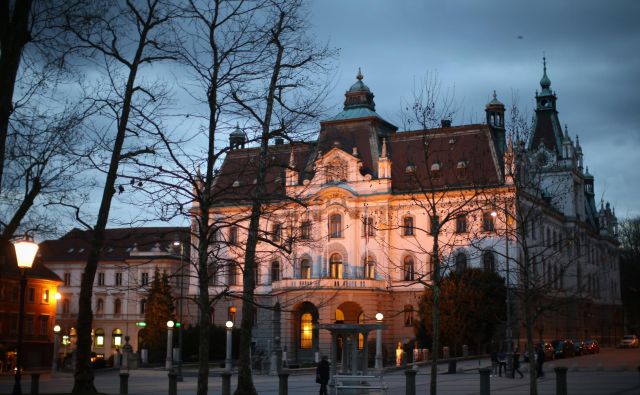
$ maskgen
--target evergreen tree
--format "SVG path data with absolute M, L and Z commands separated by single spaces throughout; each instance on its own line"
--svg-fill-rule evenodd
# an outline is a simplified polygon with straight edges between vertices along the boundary
M 156 268 L 150 290 L 149 289 L 145 310 L 145 318 L 146 326 L 144 334 L 144 347 L 148 349 L 150 361 L 157 361 L 165 357 L 167 336 L 167 321 L 174 320 L 174 303 L 168 277 L 164 270 L 161 276 L 158 268 Z

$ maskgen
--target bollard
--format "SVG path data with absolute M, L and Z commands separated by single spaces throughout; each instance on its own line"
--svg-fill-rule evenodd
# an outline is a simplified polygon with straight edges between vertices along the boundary
M 406 371 L 405 369 L 406 383 L 406 395 L 416 395 L 416 377 L 417 371 L 413 369 L 407 369 Z
M 489 368 L 481 368 L 479 369 L 480 377 L 480 395 L 490 395 L 490 379 L 491 369 Z
M 448 373 L 451 374 L 455 374 L 456 372 L 456 368 L 457 362 L 455 359 L 451 359 L 449 360 L 448 361 Z
M 222 395 L 231 395 L 231 379 L 232 373 L 226 371 L 221 373 L 222 381 Z
M 283 369 L 278 375 L 279 377 L 279 389 L 278 394 L 281 395 L 288 395 L 288 378 L 289 374 L 288 370 Z
M 171 395 L 177 395 L 177 376 L 176 372 L 172 369 L 171 369 L 168 374 L 169 380 L 169 390 L 168 394 Z
M 38 395 L 39 393 L 39 382 L 40 374 L 38 373 L 32 373 L 31 376 L 31 395 Z
M 122 395 L 127 395 L 128 393 L 128 383 L 129 373 L 123 372 L 119 373 L 120 379 L 120 387 L 119 394 Z
M 556 374 L 556 395 L 567 395 L 567 378 L 566 376 L 567 372 L 567 368 L 565 367 L 555 367 L 554 370 Z

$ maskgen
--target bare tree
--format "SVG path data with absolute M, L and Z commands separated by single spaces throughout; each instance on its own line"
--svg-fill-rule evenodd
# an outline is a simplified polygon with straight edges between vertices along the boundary
M 150 83 L 139 78 L 140 69 L 162 61 L 176 58 L 171 51 L 174 47 L 168 39 L 166 25 L 171 21 L 172 9 L 160 0 L 149 0 L 141 3 L 121 3 L 95 2 L 86 7 L 72 8 L 67 14 L 66 28 L 71 32 L 73 40 L 78 43 L 76 49 L 83 52 L 91 65 L 99 67 L 105 80 L 98 83 L 94 95 L 95 104 L 100 110 L 101 120 L 97 121 L 99 134 L 103 135 L 115 124 L 113 139 L 106 138 L 102 141 L 110 157 L 105 175 L 104 187 L 96 222 L 92 229 L 92 242 L 82 279 L 77 328 L 77 360 L 73 393 L 97 393 L 90 361 L 92 314 L 91 298 L 94 279 L 103 244 L 112 201 L 117 186 L 121 192 L 124 187 L 116 184 L 122 164 L 137 156 L 153 152 L 153 148 L 134 138 L 145 135 L 151 114 L 159 109 L 166 98 L 166 94 L 157 88 L 158 84 Z

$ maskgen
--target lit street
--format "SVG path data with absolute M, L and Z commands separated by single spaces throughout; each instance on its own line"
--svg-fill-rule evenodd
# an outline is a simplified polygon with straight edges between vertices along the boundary
M 555 375 L 552 369 L 557 366 L 564 366 L 568 368 L 568 394 L 638 394 L 640 390 L 640 349 L 631 349 L 621 350 L 605 349 L 599 354 L 579 357 L 545 363 L 545 378 L 539 381 L 539 394 L 555 394 Z M 489 359 L 464 361 L 458 364 L 458 370 L 463 369 L 464 373 L 446 374 L 446 365 L 441 365 L 439 369 L 441 373 L 438 378 L 438 387 L 442 394 L 479 394 L 479 381 L 478 366 L 489 366 Z M 129 382 L 129 393 L 133 395 L 142 394 L 160 394 L 167 393 L 167 375 L 165 371 L 157 369 L 131 370 Z M 524 367 L 525 379 L 491 378 L 491 394 L 528 394 L 528 379 Z M 70 391 L 73 381 L 70 373 L 61 373 L 53 377 L 44 373 L 40 380 L 40 388 L 43 393 L 52 393 Z M 314 382 L 315 374 L 309 373 L 289 376 L 289 394 L 308 394 L 317 392 L 319 386 Z M 114 370 L 97 371 L 96 383 L 98 390 L 105 393 L 118 394 L 118 372 Z M 388 387 L 387 394 L 403 394 L 405 390 L 405 377 L 402 370 L 394 370 L 386 373 L 384 380 Z M 260 394 L 278 394 L 278 377 L 256 374 L 253 379 Z M 178 384 L 178 393 L 183 394 L 194 394 L 196 387 L 195 370 L 186 369 L 184 382 Z M 425 368 L 421 367 L 417 377 L 418 394 L 427 394 L 428 378 Z M 220 370 L 214 370 L 210 379 L 209 394 L 219 394 L 221 390 Z M 0 381 L 0 393 L 10 393 L 12 377 L 3 375 Z M 30 388 L 28 373 L 23 379 L 25 392 Z M 232 392 L 235 387 L 235 375 L 232 379 Z

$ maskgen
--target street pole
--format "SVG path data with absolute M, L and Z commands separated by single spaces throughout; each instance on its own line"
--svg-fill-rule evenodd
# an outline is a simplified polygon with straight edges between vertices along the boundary
M 226 348 L 225 371 L 230 373 L 232 369 L 231 365 L 232 363 L 232 336 L 233 322 L 229 320 L 225 324 L 227 329 L 226 338 Z
M 173 328 L 175 324 L 175 323 L 171 320 L 167 322 L 167 350 L 165 368 L 166 370 L 170 370 L 172 369 L 173 361 L 172 353 L 173 339 Z
M 184 280 L 183 282 L 184 274 L 183 260 L 184 254 L 184 246 L 183 242 L 177 241 L 173 243 L 175 245 L 180 244 L 180 272 L 179 283 L 180 289 L 179 312 L 179 320 L 180 324 L 178 328 L 178 368 L 176 380 L 179 382 L 183 382 L 182 370 L 183 338 L 183 310 Z
M 52 374 L 56 372 L 58 369 L 58 363 L 59 343 L 59 339 L 61 328 L 59 325 L 55 325 L 53 331 L 54 329 L 53 351 L 52 370 Z
M 18 336 L 17 341 L 17 350 L 16 373 L 14 379 L 14 384 L 12 394 L 15 395 L 22 395 L 21 384 L 21 375 L 24 361 L 23 354 L 23 337 L 25 314 L 25 293 L 27 281 L 26 276 L 26 269 L 21 268 L 20 285 L 19 314 Z
M 509 235 L 508 212 L 508 200 L 505 200 L 505 246 L 506 268 L 506 329 L 507 351 L 507 372 L 512 379 L 514 377 L 513 362 L 514 364 L 513 357 L 512 332 L 511 318 L 510 275 L 509 248 Z
M 377 322 L 379 326 L 376 330 L 376 344 L 375 365 L 375 369 L 381 371 L 383 367 L 382 343 L 382 321 L 384 317 L 382 313 L 377 313 L 375 317 Z

